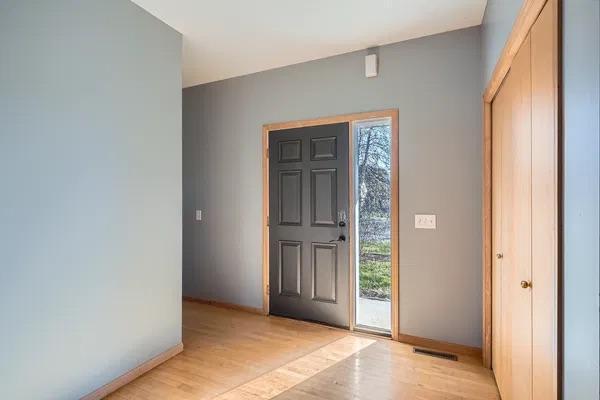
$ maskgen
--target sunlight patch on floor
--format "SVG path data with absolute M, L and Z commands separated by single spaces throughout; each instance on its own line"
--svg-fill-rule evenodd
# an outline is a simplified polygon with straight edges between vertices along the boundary
M 228 400 L 271 399 L 298 384 L 373 344 L 376 340 L 355 336 L 347 336 L 322 347 L 315 351 L 261 376 L 234 389 L 215 397 L 215 400 Z

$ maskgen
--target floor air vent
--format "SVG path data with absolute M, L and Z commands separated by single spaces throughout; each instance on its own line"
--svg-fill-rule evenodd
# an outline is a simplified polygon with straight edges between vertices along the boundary
M 435 351 L 422 348 L 414 347 L 413 348 L 413 352 L 417 354 L 427 355 L 429 356 L 446 359 L 454 361 L 458 360 L 457 356 L 453 354 Z

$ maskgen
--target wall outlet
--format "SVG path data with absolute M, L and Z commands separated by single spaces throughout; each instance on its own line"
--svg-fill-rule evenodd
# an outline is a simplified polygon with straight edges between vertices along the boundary
M 415 228 L 418 229 L 436 229 L 436 215 L 415 214 Z
M 196 221 L 201 221 L 202 219 L 202 210 L 196 210 Z

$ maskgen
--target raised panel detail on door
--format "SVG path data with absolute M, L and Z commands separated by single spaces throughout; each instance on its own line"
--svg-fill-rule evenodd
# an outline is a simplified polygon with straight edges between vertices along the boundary
M 320 138 L 315 138 L 311 139 L 311 161 L 328 160 L 335 160 L 337 157 L 337 141 L 336 137 L 324 137 Z
M 314 226 L 336 226 L 337 196 L 337 172 L 335 168 L 329 169 L 313 169 L 311 172 L 311 224 Z
M 332 302 L 336 302 L 336 286 L 337 264 L 337 245 L 330 243 L 312 243 L 312 280 L 313 300 L 319 301 Z
M 300 281 L 301 271 L 302 243 L 297 241 L 279 241 L 279 273 L 280 281 L 279 294 L 289 296 L 300 296 Z
M 279 225 L 301 225 L 302 221 L 302 170 L 285 170 L 279 172 Z
M 302 144 L 301 140 L 291 140 L 287 141 L 283 141 L 279 142 L 279 162 L 300 162 L 302 159 Z

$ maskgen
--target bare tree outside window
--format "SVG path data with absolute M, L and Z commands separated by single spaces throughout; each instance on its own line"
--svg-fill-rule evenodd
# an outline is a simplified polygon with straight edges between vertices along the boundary
M 358 136 L 358 159 L 359 235 L 359 296 L 363 297 L 384 300 L 390 300 L 391 282 L 391 250 L 390 246 L 391 228 L 390 220 L 391 194 L 390 160 L 391 156 L 391 136 L 390 125 L 380 125 L 359 127 Z

